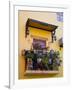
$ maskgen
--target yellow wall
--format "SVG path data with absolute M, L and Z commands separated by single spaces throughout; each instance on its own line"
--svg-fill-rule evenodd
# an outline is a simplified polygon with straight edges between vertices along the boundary
M 36 37 L 40 37 L 48 39 L 47 41 L 46 39 L 46 44 L 48 47 L 48 42 L 52 41 L 51 40 L 51 33 L 49 32 L 34 28 L 29 27 L 30 33 L 30 34 L 26 39 L 25 36 L 25 27 L 27 19 L 30 18 L 38 20 L 49 23 L 49 24 L 53 24 L 58 26 L 57 30 L 56 31 L 57 41 L 55 41 L 55 42 L 50 44 L 50 49 L 59 50 L 61 54 L 60 53 L 62 60 L 63 58 L 63 53 L 62 55 L 63 50 L 60 50 L 58 43 L 58 40 L 62 37 L 63 31 L 63 23 L 62 22 L 58 22 L 56 18 L 56 13 L 48 12 L 39 12 L 25 11 L 19 11 L 19 35 L 18 33 L 19 37 L 19 48 L 18 46 L 19 52 L 18 51 L 19 55 L 19 66 L 18 64 L 19 68 L 19 79 L 31 78 L 35 77 L 33 78 L 48 77 L 54 77 L 52 76 L 57 77 L 62 77 L 63 75 L 63 65 L 61 65 L 60 70 L 61 71 L 57 74 L 45 75 L 37 75 L 39 76 L 36 75 L 32 76 L 34 75 L 28 76 L 24 75 L 25 73 L 25 62 L 24 58 L 21 54 L 22 50 L 27 49 L 31 49 L 32 41 L 33 41 L 33 37 L 31 37 L 32 35 Z

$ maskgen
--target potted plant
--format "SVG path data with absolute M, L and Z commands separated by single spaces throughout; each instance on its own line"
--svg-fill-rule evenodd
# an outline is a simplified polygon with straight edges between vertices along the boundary
M 38 52 L 30 51 L 26 51 L 25 55 L 28 67 L 29 70 L 59 70 L 59 66 L 60 66 L 62 61 L 60 59 L 60 55 L 59 51 L 50 50 L 49 52 L 43 53 L 42 51 Z
M 31 70 L 33 69 L 33 61 L 32 61 L 34 56 L 34 52 L 29 50 L 26 50 L 25 53 L 25 59 L 26 65 L 26 69 Z

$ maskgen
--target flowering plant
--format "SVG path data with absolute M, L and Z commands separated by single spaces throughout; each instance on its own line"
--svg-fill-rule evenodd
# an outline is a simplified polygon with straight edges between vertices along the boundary
M 60 54 L 59 51 L 57 51 L 51 50 L 45 53 L 43 53 L 43 49 L 42 51 L 38 51 L 36 52 L 32 51 L 28 51 L 26 54 L 26 58 L 29 59 L 29 57 L 32 62 L 33 70 L 39 70 L 37 69 L 44 70 L 58 70 L 60 65 L 61 65 L 62 60 L 61 62 L 60 58 Z

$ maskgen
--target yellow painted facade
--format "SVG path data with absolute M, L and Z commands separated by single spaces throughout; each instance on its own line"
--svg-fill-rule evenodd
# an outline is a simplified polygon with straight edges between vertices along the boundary
M 59 43 L 58 45 L 58 40 L 62 37 L 63 33 L 63 22 L 58 22 L 56 17 L 56 13 L 52 12 L 54 13 L 50 12 L 39 12 L 25 11 L 19 11 L 19 35 L 18 33 L 19 37 L 19 48 L 18 46 L 19 52 L 18 51 L 19 55 L 18 53 L 19 57 L 19 62 L 18 66 L 19 68 L 19 72 L 18 76 L 19 74 L 19 79 L 24 79 L 35 78 L 39 78 L 43 77 L 41 78 L 52 77 L 62 77 L 63 75 L 63 63 L 61 66 L 59 70 L 59 73 L 58 74 L 54 74 L 40 75 L 31 75 L 27 76 L 23 74 L 25 74 L 25 62 L 24 58 L 21 53 L 23 49 L 24 50 L 25 49 L 30 50 L 32 45 L 33 39 L 34 38 L 42 39 L 46 40 L 46 47 L 50 46 L 48 47 L 51 47 L 48 49 L 53 49 L 59 51 L 60 53 L 61 59 L 63 59 L 63 49 L 60 50 Z M 59 27 L 56 29 L 56 34 L 57 40 L 53 43 L 51 43 L 52 37 L 51 39 L 51 34 L 50 32 L 35 28 L 30 27 L 28 28 L 30 32 L 30 33 L 26 39 L 25 36 L 25 28 L 26 22 L 28 18 L 31 18 L 41 21 L 56 25 Z

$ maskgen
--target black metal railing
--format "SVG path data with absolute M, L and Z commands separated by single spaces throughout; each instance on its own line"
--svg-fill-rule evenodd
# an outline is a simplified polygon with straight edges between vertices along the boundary
M 60 60 L 60 55 L 59 51 L 49 50 L 51 51 L 43 50 L 24 50 L 25 54 L 24 52 L 25 60 L 26 70 L 59 70 L 59 66 L 61 65 L 62 60 Z

